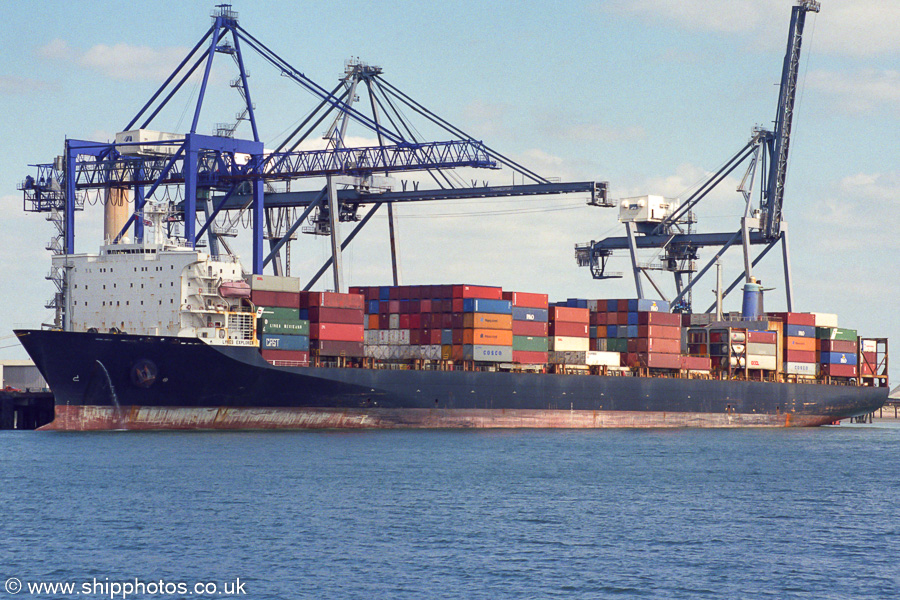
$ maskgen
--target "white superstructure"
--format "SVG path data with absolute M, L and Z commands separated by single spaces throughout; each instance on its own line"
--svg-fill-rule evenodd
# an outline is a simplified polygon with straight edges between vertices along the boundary
M 73 331 L 109 331 L 145 335 L 196 337 L 213 344 L 240 345 L 257 345 L 254 309 L 241 297 L 244 286 L 249 293 L 239 259 L 229 256 L 215 259 L 202 250 L 186 247 L 160 234 L 165 230 L 163 215 L 147 212 L 153 221 L 144 243 L 103 245 L 98 254 L 61 255 L 53 257 L 53 265 L 64 269 L 67 275 L 67 329 Z

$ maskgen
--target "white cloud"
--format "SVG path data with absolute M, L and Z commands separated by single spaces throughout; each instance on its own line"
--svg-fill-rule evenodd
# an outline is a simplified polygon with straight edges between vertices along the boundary
M 806 79 L 806 85 L 811 89 L 818 90 L 831 97 L 842 110 L 853 113 L 865 113 L 882 106 L 887 106 L 896 110 L 900 104 L 900 71 L 868 68 L 853 72 L 845 72 L 818 70 L 809 73 Z
M 68 62 L 100 73 L 113 79 L 125 80 L 162 79 L 170 74 L 187 53 L 188 49 L 183 47 L 174 47 L 154 48 L 146 46 L 135 46 L 123 43 L 113 45 L 97 44 L 86 50 L 75 49 L 64 40 L 55 39 L 38 49 L 38 54 L 49 60 Z
M 684 30 L 750 36 L 757 43 L 769 44 L 784 43 L 790 9 L 793 3 L 786 0 L 732 0 L 712 3 L 706 0 L 609 0 L 600 4 L 598 11 L 611 14 L 631 16 L 653 23 L 671 26 Z M 900 26 L 900 3 L 868 0 L 832 0 L 823 3 L 819 14 L 810 13 L 807 18 L 806 38 L 813 38 L 816 50 L 831 54 L 855 56 L 868 56 L 900 52 L 900 36 L 895 35 Z M 783 18 L 783 26 L 775 27 L 772 20 Z
M 13 95 L 23 95 L 32 93 L 57 90 L 55 83 L 28 78 L 11 76 L 0 76 L 0 94 L 12 96 Z

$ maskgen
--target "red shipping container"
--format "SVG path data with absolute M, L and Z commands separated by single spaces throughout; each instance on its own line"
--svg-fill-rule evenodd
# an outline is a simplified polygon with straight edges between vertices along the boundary
M 857 377 L 857 366 L 855 365 L 833 364 L 821 365 L 821 371 L 822 375 L 836 377 Z
M 502 288 L 498 287 L 494 287 L 467 285 L 454 285 L 452 288 L 452 298 L 457 299 L 469 298 L 488 299 L 502 299 Z
M 604 312 L 590 312 L 590 325 L 608 325 L 608 313 Z
M 443 312 L 445 313 L 441 313 L 440 327 L 443 329 L 451 329 L 453 326 L 453 320 L 452 313 L 448 312 Z
M 689 370 L 698 370 L 707 371 L 711 369 L 711 359 L 708 357 L 686 356 L 681 356 L 682 365 L 682 369 Z
M 300 294 L 291 292 L 279 292 L 256 290 L 251 290 L 251 301 L 255 306 L 270 307 L 297 308 L 300 307 Z
M 459 312 L 455 312 L 451 314 L 451 327 L 454 329 L 460 329 L 464 327 L 464 313 Z
M 464 337 L 464 329 L 452 329 L 452 341 L 453 345 L 457 345 L 462 346 Z
M 271 350 L 262 350 L 261 355 L 263 359 L 271 363 L 279 361 L 295 363 L 302 363 L 295 366 L 308 366 L 309 360 L 309 351 Z
M 400 307 L 399 314 L 411 314 L 411 300 L 400 300 L 399 307 Z
M 389 313 L 394 314 L 400 314 L 400 299 L 390 299 L 388 305 L 389 303 Z
M 339 341 L 358 342 L 363 342 L 364 338 L 364 329 L 362 325 L 357 325 L 338 323 L 310 323 L 310 340 L 317 340 Z
M 652 312 L 638 312 L 638 324 L 642 325 L 681 326 L 681 315 L 676 313 Z
M 512 306 L 521 307 L 547 309 L 549 305 L 548 300 L 548 295 L 544 294 L 517 292 L 502 292 L 502 299 L 511 301 Z
M 628 312 L 615 312 L 616 320 L 615 325 L 623 325 L 628 326 Z
M 388 296 L 389 300 L 400 300 L 400 286 L 390 286 L 389 289 L 389 294 Z
M 562 321 L 554 321 L 549 324 L 549 335 L 551 336 L 589 338 L 589 325 L 587 324 Z
M 682 359 L 681 354 L 657 353 L 637 353 L 638 364 L 645 367 L 665 369 L 681 369 Z
M 437 299 L 433 299 L 431 303 L 431 313 L 440 313 L 444 312 L 443 309 L 443 300 Z
M 410 314 L 399 314 L 399 329 L 410 329 Z
M 464 307 L 464 302 L 462 298 L 454 298 L 450 300 L 451 312 L 455 313 L 459 313 L 463 311 Z
M 513 350 L 512 355 L 512 359 L 514 363 L 523 364 L 547 364 L 548 358 L 548 353 L 544 352 L 528 351 L 521 351 Z
M 815 326 L 815 315 L 808 313 L 786 312 L 781 312 L 777 313 L 767 313 L 768 316 L 781 320 L 784 324 L 806 326 Z
M 410 287 L 410 292 L 409 297 L 411 301 L 418 300 L 422 298 L 422 294 L 423 286 L 419 285 L 415 285 Z
M 409 336 L 409 345 L 417 346 L 423 344 L 422 339 L 422 332 L 417 329 L 411 329 Z
M 771 331 L 748 331 L 747 342 L 754 343 L 777 344 L 777 332 Z
M 628 300 L 626 299 L 619 299 L 617 302 L 617 312 L 628 312 Z
M 373 286 L 366 288 L 365 297 L 367 301 L 380 300 L 380 291 L 378 287 Z
M 433 309 L 432 308 L 433 301 L 430 299 L 424 298 L 419 301 L 419 308 L 418 312 L 423 314 L 427 313 L 431 313 Z
M 378 329 L 382 330 L 386 330 L 390 329 L 390 314 L 378 314 L 379 322 Z
M 813 363 L 817 362 L 816 351 L 798 350 L 794 350 L 786 349 L 784 352 L 784 358 L 785 362 Z
M 378 309 L 379 314 L 386 315 L 390 314 L 390 301 L 379 301 L 379 311 Z
M 430 345 L 440 345 L 442 342 L 442 329 L 429 329 L 428 332 L 429 332 L 428 341 L 427 343 Z
M 820 351 L 826 352 L 857 353 L 857 342 L 848 340 L 838 340 L 822 339 L 820 341 Z
M 299 308 L 306 308 L 315 306 L 322 307 L 336 308 L 365 309 L 365 301 L 362 295 L 356 294 L 347 294 L 328 292 L 301 292 Z
M 439 327 L 440 323 L 440 318 L 430 313 L 424 313 L 420 315 L 420 324 L 421 328 L 429 328 L 434 327 L 436 322 Z
M 547 337 L 549 332 L 549 327 L 547 322 L 522 321 L 512 320 L 512 331 L 514 335 L 525 336 Z
M 312 306 L 308 309 L 309 313 L 309 320 L 313 322 L 337 323 L 360 324 L 364 322 L 365 313 L 360 309 L 336 308 Z
M 681 350 L 681 339 L 653 338 L 639 338 L 635 340 L 629 340 L 629 351 L 631 351 L 631 343 L 635 342 L 635 352 L 642 353 L 655 353 L 680 354 Z
M 422 315 L 418 313 L 409 315 L 409 329 L 423 329 L 422 320 Z
M 550 321 L 562 321 L 572 323 L 590 324 L 590 320 L 589 311 L 585 308 L 559 307 L 551 307 L 549 310 L 549 317 Z
M 681 339 L 681 334 L 682 330 L 680 327 L 668 326 L 646 325 L 638 325 L 638 338 L 645 338 Z
M 333 356 L 364 357 L 364 346 L 363 342 L 340 341 L 330 340 L 310 340 L 311 353 L 321 356 Z

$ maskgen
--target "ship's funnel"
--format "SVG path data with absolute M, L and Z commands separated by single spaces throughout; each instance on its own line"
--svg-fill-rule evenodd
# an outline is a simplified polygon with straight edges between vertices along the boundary
M 128 221 L 131 213 L 130 189 L 126 187 L 110 187 L 106 191 L 104 218 L 104 239 L 107 244 L 111 244 Z M 126 244 L 129 241 L 126 235 L 119 241 Z
M 763 299 L 763 289 L 760 283 L 753 277 L 744 285 L 742 312 L 742 318 L 747 319 L 758 319 L 764 314 Z

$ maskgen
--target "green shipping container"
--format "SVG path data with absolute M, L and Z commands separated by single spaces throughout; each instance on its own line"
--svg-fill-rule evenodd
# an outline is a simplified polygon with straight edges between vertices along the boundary
M 289 335 L 304 335 L 308 336 L 310 333 L 309 320 L 280 320 L 265 318 L 260 319 L 258 330 L 266 334 Z
M 513 351 L 548 352 L 549 344 L 547 337 L 523 336 L 513 336 Z
M 607 338 L 607 351 L 614 352 L 628 352 L 628 338 Z
M 857 341 L 858 330 L 840 328 L 818 327 L 816 329 L 816 337 L 819 339 L 824 339 L 846 341 Z
M 279 321 L 296 321 L 300 320 L 299 312 L 299 308 L 267 307 L 258 307 L 262 309 L 261 318 Z

